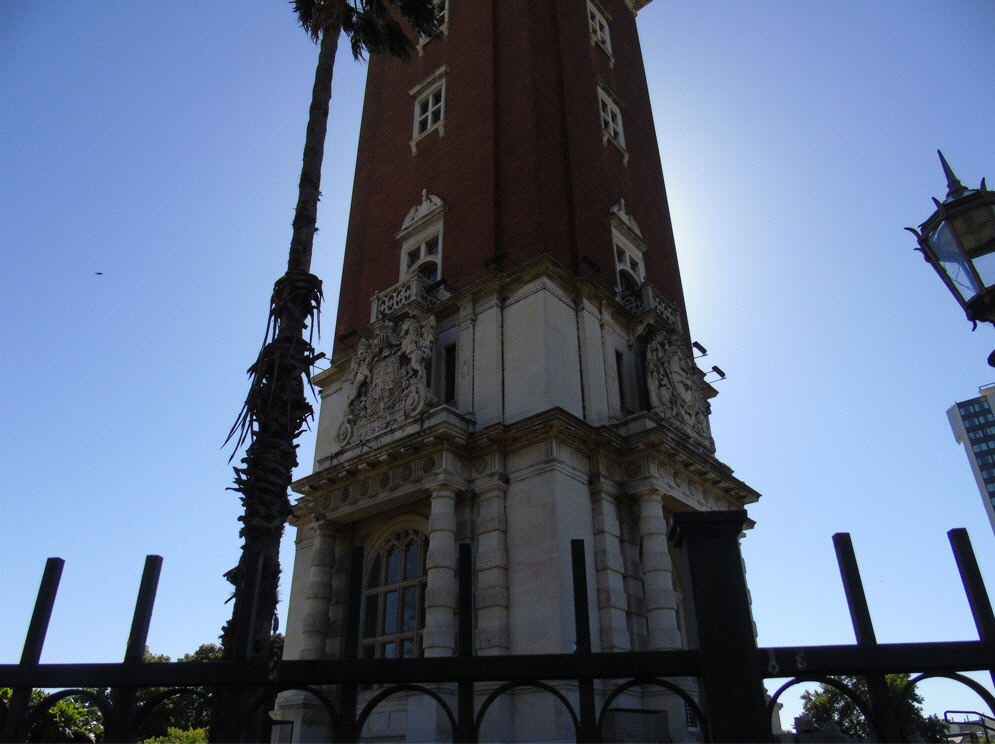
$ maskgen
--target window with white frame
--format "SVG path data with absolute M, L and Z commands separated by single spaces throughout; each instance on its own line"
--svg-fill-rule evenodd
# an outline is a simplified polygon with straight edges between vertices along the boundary
M 449 21 L 449 0 L 433 0 L 440 18 L 439 26 L 441 31 L 445 32 Z
M 439 196 L 428 193 L 427 189 L 423 189 L 421 201 L 410 208 L 399 231 L 394 237 L 401 243 L 399 278 L 401 282 L 418 273 L 430 283 L 438 281 L 442 274 L 443 222 L 447 207 Z
M 414 135 L 418 137 L 423 135 L 432 129 L 442 124 L 444 113 L 444 95 L 445 89 L 444 80 L 441 80 L 417 99 L 415 107 L 415 116 Z
M 422 532 L 411 528 L 397 530 L 381 543 L 369 557 L 368 570 L 365 578 L 361 649 L 363 658 L 407 658 L 421 656 L 423 652 L 422 641 L 425 614 L 424 597 L 427 580 L 426 559 L 428 540 Z
M 601 121 L 602 139 L 606 144 L 609 140 L 625 152 L 625 143 L 620 109 L 614 98 L 603 88 L 599 84 L 598 91 L 599 106 Z
M 587 5 L 588 21 L 591 40 L 592 45 L 599 45 L 611 58 L 612 54 L 611 43 L 607 15 L 603 10 L 592 2 L 592 0 L 588 0 Z
M 444 133 L 446 97 L 446 79 L 445 74 L 448 69 L 444 66 L 422 83 L 411 90 L 410 93 L 414 99 L 414 115 L 411 145 L 413 155 L 417 153 L 416 145 L 419 140 L 434 130 L 441 137 Z
M 448 34 L 449 12 L 449 0 L 434 0 L 434 4 L 439 17 L 438 34 L 439 36 Z M 418 48 L 419 55 L 423 54 L 423 46 L 436 37 L 430 37 L 421 35 L 419 39 Z
M 612 235 L 616 269 L 619 290 L 624 292 L 638 289 L 643 283 L 645 276 L 645 270 L 641 248 L 628 238 L 620 231 L 613 228 Z
M 402 250 L 402 256 L 401 279 L 418 273 L 430 282 L 438 281 L 441 275 L 442 241 L 442 225 L 441 221 L 404 243 Z

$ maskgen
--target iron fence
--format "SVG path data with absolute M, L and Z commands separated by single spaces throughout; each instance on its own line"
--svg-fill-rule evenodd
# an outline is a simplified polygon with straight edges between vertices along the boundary
M 344 658 L 264 662 L 249 660 L 145 664 L 142 660 L 162 558 L 148 556 L 123 664 L 40 664 L 41 652 L 62 569 L 61 559 L 48 560 L 19 664 L 0 665 L 0 686 L 12 687 L 13 695 L 0 710 L 3 742 L 24 742 L 43 711 L 66 695 L 83 695 L 102 712 L 105 741 L 135 741 L 145 718 L 173 694 L 199 696 L 212 712 L 212 730 L 237 741 L 268 740 L 269 733 L 255 725 L 280 692 L 299 689 L 312 695 L 328 713 L 335 741 L 356 741 L 375 708 L 394 695 L 417 692 L 436 700 L 450 724 L 453 742 L 476 742 L 485 716 L 500 696 L 522 688 L 541 690 L 561 703 L 580 742 L 601 742 L 615 702 L 632 688 L 656 687 L 681 697 L 698 721 L 704 741 L 774 742 L 771 720 L 778 699 L 789 686 L 807 681 L 839 685 L 839 675 L 861 675 L 868 679 L 868 698 L 844 688 L 868 721 L 878 741 L 903 741 L 907 735 L 896 722 L 895 699 L 883 688 L 885 673 L 915 673 L 907 687 L 934 676 L 953 679 L 976 691 L 995 716 L 995 697 L 964 672 L 987 671 L 995 677 L 995 616 L 965 529 L 948 533 L 979 636 L 977 641 L 883 644 L 876 641 L 849 535 L 842 533 L 833 537 L 857 642 L 852 645 L 757 648 L 738 541 L 746 516 L 745 511 L 676 514 L 669 538 L 682 553 L 689 649 L 593 653 L 589 625 L 585 546 L 582 540 L 572 540 L 575 652 L 571 654 L 473 656 L 471 545 L 459 546 L 459 623 L 455 656 L 405 659 L 358 659 L 363 553 L 358 547 L 352 557 Z M 768 699 L 764 679 L 791 678 Z M 679 683 L 679 678 L 697 678 L 699 694 L 693 698 Z M 372 684 L 378 688 L 360 709 L 359 689 Z M 32 689 L 58 690 L 31 706 Z M 157 687 L 158 693 L 139 703 L 137 690 Z M 455 687 L 455 695 L 441 695 L 436 688 L 443 683 Z M 556 686 L 568 682 L 577 690 L 569 697 Z M 492 689 L 486 697 L 474 695 L 485 684 Z

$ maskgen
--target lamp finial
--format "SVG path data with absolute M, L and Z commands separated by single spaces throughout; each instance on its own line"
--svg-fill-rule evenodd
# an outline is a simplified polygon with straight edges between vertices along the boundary
M 942 153 L 942 151 L 937 150 L 947 181 L 948 189 L 946 200 L 959 198 L 965 194 L 966 189 L 953 172 Z

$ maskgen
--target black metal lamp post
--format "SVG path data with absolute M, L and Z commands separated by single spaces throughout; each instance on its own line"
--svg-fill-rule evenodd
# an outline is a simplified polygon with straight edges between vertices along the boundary
M 995 192 L 987 190 L 984 178 L 978 189 L 966 189 L 951 170 L 942 153 L 938 152 L 948 185 L 948 194 L 943 202 L 933 199 L 937 209 L 918 229 L 906 228 L 916 236 L 925 260 L 932 265 L 972 322 L 986 321 L 995 324 Z M 995 367 L 995 350 L 989 357 L 989 364 Z

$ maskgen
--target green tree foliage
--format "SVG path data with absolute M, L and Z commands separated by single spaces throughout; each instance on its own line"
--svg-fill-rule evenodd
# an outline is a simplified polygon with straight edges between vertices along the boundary
M 187 729 L 181 729 L 173 727 L 168 727 L 166 735 L 152 738 L 144 739 L 142 744 L 208 744 L 207 728 Z
M 207 742 L 207 732 L 211 715 L 210 708 L 200 696 L 188 692 L 168 697 L 157 704 L 141 721 L 137 734 L 146 742 L 188 744 Z M 84 695 L 74 695 L 61 698 L 51 705 L 30 728 L 28 742 L 94 742 L 100 738 L 104 728 L 101 712 L 95 703 Z M 216 661 L 222 659 L 222 648 L 212 643 L 199 646 L 194 652 L 185 654 L 178 662 L 199 662 Z M 135 698 L 136 710 L 142 710 L 147 704 L 166 692 L 166 688 L 141 688 Z M 143 656 L 143 663 L 167 663 L 171 661 L 170 656 L 152 653 L 146 645 Z M 52 694 L 42 690 L 33 690 L 29 707 L 34 710 Z M 9 706 L 12 693 L 11 688 L 0 688 L 0 705 Z M 109 700 L 110 688 L 92 688 L 84 691 Z M 189 688 L 203 694 L 209 694 L 210 690 L 202 687 Z M 273 644 L 282 648 L 282 636 Z
M 187 692 L 171 696 L 158 703 L 141 722 L 138 733 L 145 741 L 162 740 L 172 741 L 170 731 L 188 732 L 203 729 L 206 742 L 206 731 L 210 724 L 211 712 L 206 702 L 198 695 Z M 220 646 L 212 643 L 199 646 L 194 652 L 186 654 L 177 661 L 181 662 L 221 660 L 222 650 Z M 137 703 L 140 708 L 165 692 L 165 688 L 145 688 L 138 693 Z M 170 656 L 152 654 L 147 646 L 142 660 L 148 663 L 169 663 Z M 197 687 L 191 689 L 204 694 L 210 692 L 205 688 Z M 184 744 L 195 740 L 183 739 Z
M 67 696 L 60 699 L 50 706 L 33 725 L 27 738 L 27 742 L 51 742 L 56 743 L 81 742 L 95 742 L 103 732 L 103 725 L 99 709 L 90 701 L 81 696 Z M 40 690 L 32 690 L 30 705 L 32 710 L 44 703 L 50 693 Z M 12 688 L 0 688 L 0 702 L 5 706 L 9 706 L 12 695 Z
M 803 715 L 821 728 L 833 720 L 847 736 L 863 740 L 872 739 L 872 729 L 857 706 L 851 699 L 835 687 L 823 683 L 818 691 L 802 693 Z M 896 709 L 897 723 L 907 737 L 916 736 L 927 742 L 946 742 L 947 723 L 936 715 L 925 716 L 922 708 L 923 698 L 914 688 L 903 693 L 904 688 L 910 678 L 910 674 L 892 674 L 885 677 L 889 698 Z M 869 701 L 868 685 L 865 677 L 843 676 L 837 679 L 852 690 L 864 701 Z

